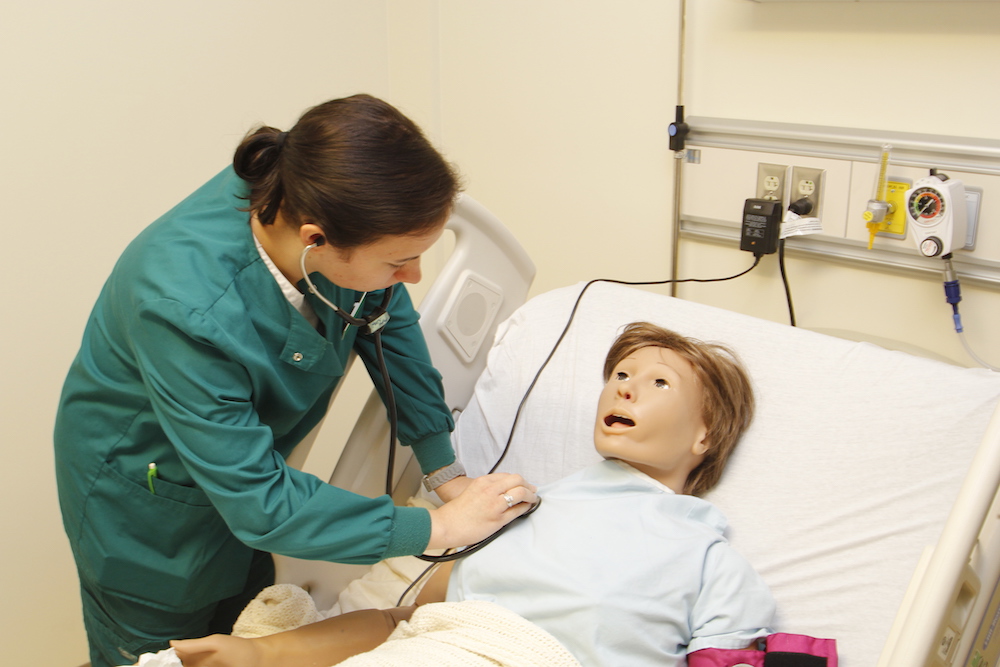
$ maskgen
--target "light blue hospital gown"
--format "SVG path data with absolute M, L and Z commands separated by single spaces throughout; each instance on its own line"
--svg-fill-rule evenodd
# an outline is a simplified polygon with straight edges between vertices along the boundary
M 481 551 L 458 562 L 449 582 L 448 600 L 488 600 L 514 611 L 554 635 L 584 666 L 615 665 L 670 667 L 685 664 L 686 653 L 709 647 L 744 648 L 755 638 L 769 634 L 775 605 L 768 588 L 748 562 L 731 548 L 723 535 L 727 520 L 715 506 L 700 498 L 678 494 L 630 466 L 616 461 L 603 461 L 539 490 L 544 502 L 538 510 Z

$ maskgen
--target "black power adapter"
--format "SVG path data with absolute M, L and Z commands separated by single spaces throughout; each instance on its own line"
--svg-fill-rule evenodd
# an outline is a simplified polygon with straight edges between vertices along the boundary
M 747 199 L 744 206 L 740 246 L 741 250 L 751 252 L 758 257 L 767 254 L 771 254 L 777 251 L 780 227 L 782 220 L 782 205 L 780 201 L 763 199 Z

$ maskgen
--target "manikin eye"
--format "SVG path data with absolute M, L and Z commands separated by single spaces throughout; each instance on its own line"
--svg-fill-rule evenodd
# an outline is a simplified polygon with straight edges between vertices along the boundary
M 616 380 L 621 381 L 627 381 L 628 379 L 628 375 L 624 372 L 619 371 L 616 375 Z
M 658 379 L 654 381 L 654 385 L 658 388 L 669 388 L 669 383 L 664 379 Z

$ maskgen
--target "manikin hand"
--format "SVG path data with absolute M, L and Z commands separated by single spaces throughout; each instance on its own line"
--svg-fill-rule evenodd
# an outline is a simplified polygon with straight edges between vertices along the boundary
M 428 549 L 455 548 L 473 544 L 489 536 L 514 519 L 527 512 L 537 499 L 535 486 L 527 483 L 520 475 L 505 473 L 495 473 L 469 480 L 460 494 L 439 508 L 430 511 L 432 523 L 431 535 Z M 457 480 L 452 481 L 438 488 L 440 489 Z
M 337 664 L 357 654 L 373 649 L 385 641 L 399 622 L 409 619 L 416 607 L 411 606 L 383 610 L 367 609 L 336 616 L 291 630 L 252 639 L 247 639 L 226 635 L 213 635 L 197 639 L 170 641 L 185 667 L 323 667 Z
M 264 653 L 259 643 L 226 635 L 212 635 L 201 639 L 173 641 L 171 643 L 185 667 L 264 667 Z

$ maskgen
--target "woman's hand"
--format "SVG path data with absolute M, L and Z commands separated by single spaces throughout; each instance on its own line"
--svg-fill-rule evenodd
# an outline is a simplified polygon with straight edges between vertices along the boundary
M 527 512 L 537 499 L 535 486 L 527 483 L 520 475 L 505 473 L 496 473 L 468 480 L 460 494 L 439 508 L 430 510 L 432 526 L 428 549 L 455 548 L 473 544 L 489 536 L 514 519 Z M 438 490 L 458 480 L 457 478 L 441 486 Z

